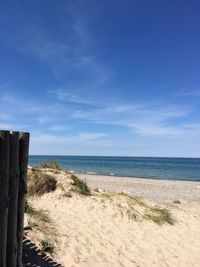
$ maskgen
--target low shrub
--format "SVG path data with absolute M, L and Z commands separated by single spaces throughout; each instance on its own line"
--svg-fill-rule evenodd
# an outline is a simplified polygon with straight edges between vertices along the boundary
M 40 196 L 46 193 L 48 193 L 56 190 L 57 185 L 57 181 L 56 180 L 52 175 L 46 174 L 40 171 L 35 171 L 28 174 L 28 192 L 29 196 L 33 196 L 35 195 Z
M 82 195 L 86 195 L 87 196 L 91 195 L 91 193 L 90 189 L 87 185 L 85 181 L 81 180 L 81 179 L 74 175 L 71 175 L 71 179 L 73 180 L 72 185 L 76 187 L 76 188 Z

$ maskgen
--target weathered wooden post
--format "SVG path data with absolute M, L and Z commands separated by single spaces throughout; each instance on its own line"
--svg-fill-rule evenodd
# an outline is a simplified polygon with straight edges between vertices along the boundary
M 22 247 L 23 237 L 24 219 L 25 199 L 25 195 L 27 192 L 27 174 L 28 158 L 29 138 L 29 133 L 22 133 L 20 134 L 19 145 L 19 187 L 18 208 L 18 212 L 17 233 L 17 241 L 18 245 L 17 258 L 17 267 L 19 267 L 21 263 L 22 255 Z
M 0 267 L 17 267 L 21 266 L 23 233 L 24 221 L 24 206 L 27 182 L 28 149 L 29 147 L 29 133 L 24 133 L 4 131 L 0 131 Z
M 13 132 L 10 136 L 10 148 L 9 181 L 9 206 L 8 219 L 7 240 L 7 267 L 16 266 L 17 258 L 17 225 L 18 199 L 19 177 L 19 133 L 17 132 Z
M 0 131 L 0 266 L 3 267 L 7 267 L 6 264 L 6 257 L 7 237 L 7 229 L 8 209 L 8 200 L 9 180 L 9 153 L 10 133 L 7 131 Z

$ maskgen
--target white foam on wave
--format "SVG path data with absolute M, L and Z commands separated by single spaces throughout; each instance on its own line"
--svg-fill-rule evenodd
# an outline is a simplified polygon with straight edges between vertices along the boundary
M 96 172 L 87 171 L 86 173 L 89 174 L 96 174 Z

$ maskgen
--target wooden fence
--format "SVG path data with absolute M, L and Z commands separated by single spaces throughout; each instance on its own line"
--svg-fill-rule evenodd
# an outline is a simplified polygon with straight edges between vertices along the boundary
M 24 223 L 24 215 L 25 195 L 27 191 L 27 169 L 28 159 L 29 137 L 29 133 L 24 133 L 4 131 L 0 131 L 0 267 L 17 267 L 21 266 L 23 233 Z

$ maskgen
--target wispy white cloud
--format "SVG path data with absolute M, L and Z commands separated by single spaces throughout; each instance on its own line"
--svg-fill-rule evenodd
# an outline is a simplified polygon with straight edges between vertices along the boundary
M 18 97 L 13 94 L 2 94 L 0 98 L 0 104 L 2 111 L 1 110 L 0 121 L 3 123 L 8 122 L 12 125 L 21 125 L 20 128 L 25 127 L 32 129 L 33 127 L 48 123 L 49 122 L 58 121 L 59 116 L 62 112 L 67 111 L 61 105 L 54 103 L 44 103 L 40 101 L 34 101 L 30 99 L 22 98 Z M 20 127 L 15 127 L 18 128 Z
M 119 137 L 117 136 L 103 136 L 99 137 L 87 136 L 87 133 L 79 136 L 73 137 L 69 136 L 60 138 L 56 135 L 45 135 L 41 133 L 33 134 L 31 140 L 31 154 L 44 154 L 59 155 L 57 154 L 66 155 L 110 155 L 129 156 L 133 155 L 138 156 L 177 156 L 200 157 L 200 153 L 199 149 L 200 145 L 200 141 L 198 137 L 183 136 L 178 139 L 170 139 L 167 137 L 158 137 L 148 136 L 144 138 L 141 136 L 124 135 Z
M 200 130 L 199 128 L 200 124 L 197 126 L 193 128 L 186 126 L 188 125 L 183 124 L 179 125 L 173 124 L 169 124 L 149 123 L 141 123 L 139 122 L 132 125 L 132 126 L 139 135 L 146 136 L 165 137 L 170 137 L 177 138 L 177 139 L 184 136 L 196 136 L 200 134 Z
M 33 25 L 29 34 L 29 30 L 25 31 L 27 38 L 24 39 L 24 36 L 21 36 L 20 45 L 15 44 L 15 48 L 22 52 L 34 57 L 34 59 L 38 59 L 46 63 L 57 77 L 63 77 L 70 73 L 76 74 L 80 80 L 80 76 L 84 77 L 82 82 L 86 83 L 87 85 L 94 86 L 94 84 L 99 85 L 103 84 L 109 80 L 112 75 L 112 71 L 103 63 L 102 63 L 92 51 L 95 41 L 90 34 L 91 20 L 83 13 L 78 14 L 73 8 L 68 8 L 68 9 L 65 15 L 68 16 L 64 25 L 68 28 L 68 31 L 62 34 L 69 34 L 70 38 L 62 38 L 55 40 L 54 36 L 47 35 L 45 30 Z M 62 18 L 62 23 L 66 19 Z
M 77 14 L 77 9 L 72 8 L 72 5 L 70 9 L 68 6 L 67 13 L 68 17 L 71 18 L 71 24 L 74 33 L 82 46 L 88 45 L 91 41 L 91 37 L 89 31 L 89 16 L 85 16 L 81 13 Z
M 87 154 L 88 145 L 91 149 L 92 145 L 94 147 L 98 144 L 102 143 L 107 134 L 95 132 L 91 133 L 92 132 L 80 132 L 79 134 L 73 135 L 69 135 L 61 136 L 50 134 L 46 134 L 41 132 L 37 132 L 34 134 L 33 132 L 31 139 L 31 153 L 35 154 L 39 153 L 40 154 L 44 154 L 44 150 L 45 151 L 50 154 L 65 154 L 65 155 L 69 153 L 76 154 L 76 152 L 76 151 L 80 151 L 77 154 L 80 154 L 80 152 L 83 148 L 82 154 Z
M 27 117 L 32 115 L 30 124 L 34 122 L 34 127 L 44 126 L 51 131 L 65 131 L 66 127 L 71 128 L 69 121 L 73 122 L 77 126 L 79 122 L 103 125 L 114 125 L 123 127 L 134 134 L 141 136 L 146 136 L 179 137 L 185 135 L 195 135 L 200 134 L 199 120 L 192 124 L 191 125 L 183 121 L 190 116 L 190 109 L 183 106 L 162 104 L 162 103 L 125 103 L 120 103 L 112 99 L 106 101 L 102 101 L 98 97 L 90 96 L 83 97 L 80 95 L 66 91 L 56 91 L 57 95 L 56 101 L 46 103 L 34 102 L 16 98 L 8 95 L 2 95 L 0 102 L 4 106 L 1 116 L 1 122 L 5 123 L 7 119 L 12 125 L 16 116 L 20 116 L 25 113 Z M 9 105 L 15 106 L 14 110 L 5 107 Z M 66 102 L 71 102 L 73 105 L 66 105 Z M 181 123 L 176 120 L 182 119 Z M 50 96 L 54 99 L 54 94 Z M 25 121 L 25 125 L 27 125 L 27 121 Z
M 119 104 L 117 103 L 108 107 L 95 109 L 96 110 L 85 111 L 81 110 L 75 111 L 71 117 L 90 121 L 94 123 L 109 124 L 118 125 L 126 127 L 130 130 L 140 135 L 151 136 L 178 136 L 189 132 L 189 128 L 178 124 L 174 122 L 175 119 L 180 118 L 185 118 L 190 114 L 189 110 L 183 107 L 168 105 L 162 106 L 164 105 L 141 104 Z
M 4 107 L 12 105 L 14 109 L 9 108 L 2 111 L 1 115 L 5 114 L 9 115 L 9 119 L 0 120 L 0 128 L 14 130 L 31 130 L 31 154 L 77 154 L 88 155 L 92 154 L 107 155 L 136 155 L 140 156 L 144 155 L 151 156 L 180 156 L 189 155 L 198 156 L 200 144 L 200 123 L 197 119 L 194 123 L 189 122 L 190 110 L 182 106 L 157 103 L 122 103 L 116 102 L 111 99 L 107 102 L 100 101 L 96 107 L 96 100 L 91 106 L 91 110 L 86 110 L 78 105 L 71 105 L 70 107 L 64 102 L 58 99 L 53 103 L 46 103 L 34 102 L 30 100 L 16 98 L 7 94 L 2 96 L 0 103 Z M 106 130 L 105 124 L 119 126 L 124 129 L 122 133 L 116 129 L 117 132 Z M 22 113 L 27 115 L 27 120 L 18 115 Z M 84 125 L 83 130 L 80 126 L 80 122 Z M 98 131 L 95 130 L 98 123 Z M 26 125 L 28 121 L 31 125 Z
M 88 132 L 81 132 L 75 135 L 58 136 L 56 135 L 50 134 L 46 134 L 39 132 L 41 133 L 38 133 L 33 136 L 33 140 L 38 142 L 39 141 L 45 143 L 49 143 L 49 142 L 62 144 L 70 142 L 89 142 L 106 137 L 107 135 L 108 134 L 93 132 L 94 133 Z
M 85 111 L 85 108 L 83 109 L 79 107 L 76 108 L 72 107 L 68 112 L 68 117 L 71 118 L 89 122 L 90 121 L 95 124 L 104 124 L 122 126 L 127 128 L 135 133 L 140 135 L 151 136 L 178 136 L 186 134 L 200 134 L 199 127 L 199 123 L 187 124 L 180 124 L 175 120 L 180 118 L 184 119 L 188 117 L 190 113 L 186 108 L 182 107 L 167 106 L 165 107 L 160 106 L 156 108 L 153 106 L 146 104 L 134 104 L 130 105 L 114 103 L 107 105 L 107 103 L 103 103 L 102 105 L 94 103 L 92 109 L 90 105 L 89 111 Z M 79 115 L 74 117 L 74 113 L 79 114 Z
M 80 90 L 88 93 L 84 95 L 85 96 L 79 96 L 81 95 L 76 93 L 77 89 L 76 89 L 66 88 L 57 88 L 59 89 L 49 91 L 49 95 L 54 97 L 54 95 L 57 99 L 58 100 L 65 102 L 70 102 L 80 104 L 92 104 L 94 103 L 94 99 L 92 99 L 92 96 L 87 94 L 89 93 L 87 92 L 91 89 L 87 87 L 78 88 L 79 92 Z

